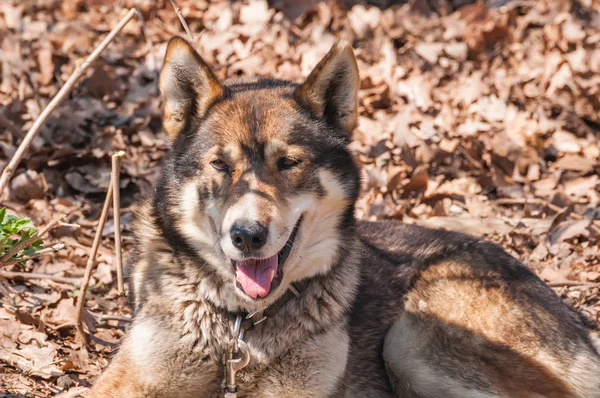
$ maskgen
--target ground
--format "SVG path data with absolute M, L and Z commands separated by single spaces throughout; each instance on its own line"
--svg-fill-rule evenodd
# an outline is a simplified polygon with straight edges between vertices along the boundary
M 597 210 L 600 199 L 600 4 L 595 0 L 499 0 L 475 3 L 468 0 L 415 0 L 403 5 L 387 0 L 362 4 L 309 1 L 177 1 L 195 37 L 195 47 L 221 78 L 242 75 L 263 75 L 300 81 L 339 37 L 349 40 L 355 49 L 360 71 L 360 121 L 352 148 L 364 171 L 364 193 L 358 207 L 358 217 L 369 219 L 395 219 L 423 225 L 460 230 L 496 241 L 538 273 L 568 302 L 597 324 L 600 320 L 600 215 Z M 59 215 L 66 215 L 66 224 L 52 230 L 45 245 L 63 242 L 67 247 L 23 264 L 1 265 L 3 271 L 44 273 L 76 280 L 82 277 L 109 182 L 111 153 L 125 151 L 120 177 L 124 259 L 131 248 L 131 221 L 134 204 L 151 195 L 169 141 L 161 130 L 161 105 L 155 80 L 168 39 L 175 34 L 186 35 L 169 1 L 138 1 L 144 24 L 137 16 L 123 30 L 52 115 L 34 141 L 1 201 L 11 214 L 29 216 L 40 228 Z M 75 301 L 80 293 L 76 285 L 46 279 L 0 278 L 0 396 L 74 396 L 85 389 L 106 365 L 128 322 L 101 318 L 106 315 L 129 317 L 127 299 L 117 294 L 112 213 L 109 215 L 86 300 L 86 327 L 93 337 L 86 349 L 75 339 Z M 78 65 L 131 7 L 134 1 L 82 0 L 3 1 L 0 8 L 0 169 L 10 159 L 25 132 Z

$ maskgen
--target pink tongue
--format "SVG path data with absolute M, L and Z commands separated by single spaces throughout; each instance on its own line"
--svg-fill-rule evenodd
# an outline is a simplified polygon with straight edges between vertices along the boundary
M 236 279 L 241 285 L 245 293 L 252 298 L 263 297 L 268 295 L 273 278 L 277 271 L 278 265 L 278 255 L 276 254 L 268 259 L 236 261 Z

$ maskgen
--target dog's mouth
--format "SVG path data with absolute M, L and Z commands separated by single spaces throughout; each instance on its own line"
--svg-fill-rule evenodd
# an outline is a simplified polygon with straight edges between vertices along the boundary
M 300 217 L 288 239 L 282 249 L 274 255 L 268 258 L 258 258 L 239 260 L 232 260 L 236 275 L 237 286 L 249 296 L 254 299 L 266 297 L 269 293 L 277 288 L 281 282 L 283 273 L 282 269 L 291 252 L 302 218 Z

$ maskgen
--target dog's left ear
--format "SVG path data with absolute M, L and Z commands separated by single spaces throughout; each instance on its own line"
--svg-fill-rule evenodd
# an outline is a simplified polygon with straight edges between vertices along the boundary
M 319 117 L 334 125 L 338 125 L 351 134 L 357 124 L 357 113 L 359 78 L 358 68 L 351 45 L 346 41 L 342 40 L 333 46 L 327 55 L 323 58 L 296 92 L 296 99 L 301 103 L 307 106 Z

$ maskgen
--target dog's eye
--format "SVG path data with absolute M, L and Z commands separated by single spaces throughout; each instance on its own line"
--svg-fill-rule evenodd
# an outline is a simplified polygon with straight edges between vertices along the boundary
M 211 165 L 217 170 L 223 172 L 228 172 L 229 170 L 229 166 L 224 161 L 220 159 L 217 159 L 213 161 L 212 160 Z
M 300 164 L 301 162 L 302 161 L 298 160 L 284 156 L 278 160 L 277 165 L 280 171 L 281 170 L 287 170 L 292 168 Z

